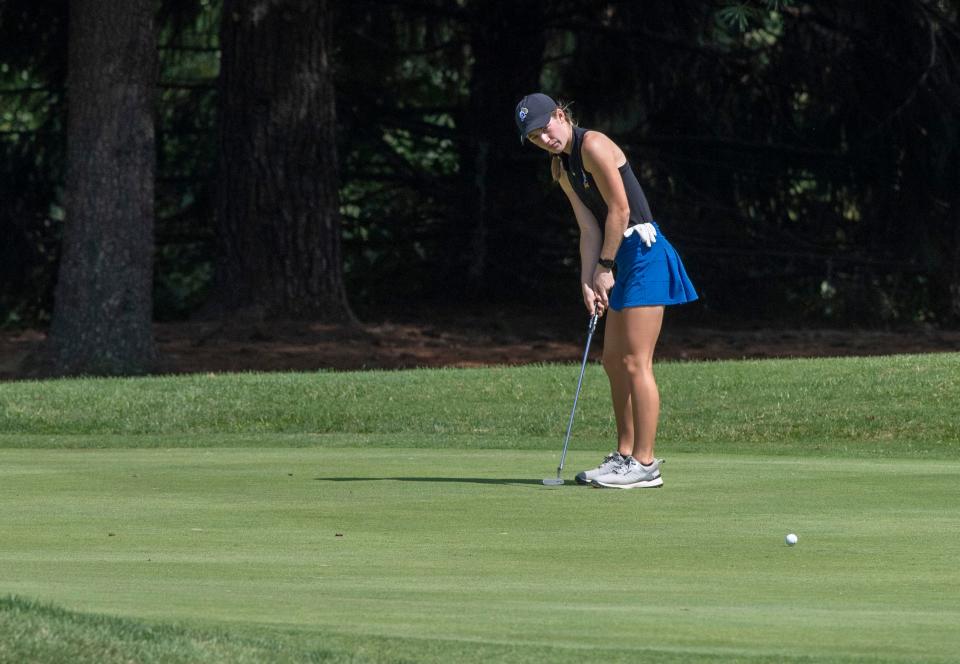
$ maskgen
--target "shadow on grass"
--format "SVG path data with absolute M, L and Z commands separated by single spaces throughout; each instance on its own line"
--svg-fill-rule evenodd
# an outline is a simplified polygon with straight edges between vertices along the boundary
M 542 485 L 542 480 L 526 478 L 520 479 L 481 478 L 459 477 L 314 477 L 315 481 L 340 482 L 360 482 L 383 481 L 436 483 L 463 483 L 509 485 Z M 573 481 L 567 481 L 566 484 L 575 485 Z

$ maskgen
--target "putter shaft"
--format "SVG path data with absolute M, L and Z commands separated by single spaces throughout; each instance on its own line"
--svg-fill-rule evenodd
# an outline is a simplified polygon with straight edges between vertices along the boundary
M 599 315 L 599 309 L 595 306 L 595 312 L 591 317 L 589 322 L 587 339 L 580 370 L 579 377 L 572 408 L 569 420 L 559 465 L 557 471 L 557 478 L 560 479 L 564 464 L 572 429 L 577 403 L 581 389 L 590 347 L 592 339 L 597 323 Z

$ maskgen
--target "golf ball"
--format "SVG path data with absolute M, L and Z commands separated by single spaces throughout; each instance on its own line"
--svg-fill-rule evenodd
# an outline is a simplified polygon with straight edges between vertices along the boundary
M 790 533 L 786 535 L 785 540 L 786 545 L 790 546 L 794 546 L 798 541 L 798 537 L 795 533 Z

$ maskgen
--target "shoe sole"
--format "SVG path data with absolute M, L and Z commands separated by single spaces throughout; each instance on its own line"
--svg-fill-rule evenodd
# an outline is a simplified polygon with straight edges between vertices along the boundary
M 612 484 L 599 482 L 595 480 L 591 484 L 596 488 L 612 488 L 621 489 L 644 488 L 660 488 L 664 485 L 661 476 L 654 479 L 636 482 L 628 484 Z
M 596 478 L 585 479 L 581 479 L 579 475 L 574 477 L 577 484 L 589 486 L 596 482 Z

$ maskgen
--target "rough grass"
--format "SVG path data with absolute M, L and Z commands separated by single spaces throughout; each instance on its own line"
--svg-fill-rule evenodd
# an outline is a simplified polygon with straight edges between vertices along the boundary
M 10 596 L 0 599 L 0 633 L 6 638 L 0 639 L 0 662 L 7 664 L 132 664 L 192 664 L 198 662 L 217 664 L 246 664 L 312 662 L 327 664 L 360 664 L 374 661 L 355 654 L 306 647 L 298 648 L 279 638 L 242 636 L 222 630 L 189 628 L 65 610 L 50 603 L 41 603 L 25 598 Z
M 361 434 L 369 444 L 410 447 L 480 447 L 546 449 L 554 446 L 564 430 L 576 382 L 576 369 L 566 364 L 516 368 L 340 373 L 214 375 L 116 380 L 72 380 L 0 384 L 0 447 L 124 445 L 130 436 L 148 434 L 165 446 L 255 444 L 261 434 L 285 434 L 283 445 L 352 445 Z M 960 397 L 960 353 L 887 357 L 664 364 L 657 367 L 663 406 L 659 443 L 664 449 L 734 453 L 960 458 L 960 419 L 956 415 Z M 590 366 L 578 412 L 577 437 L 583 440 L 610 440 L 613 428 L 605 379 L 599 366 Z

